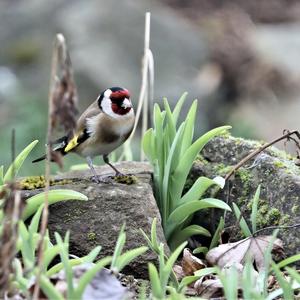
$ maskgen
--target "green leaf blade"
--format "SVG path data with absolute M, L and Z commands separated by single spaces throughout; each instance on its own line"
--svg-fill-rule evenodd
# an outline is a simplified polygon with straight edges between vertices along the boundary
M 38 142 L 38 140 L 36 140 L 31 143 L 17 156 L 12 164 L 8 169 L 5 175 L 3 180 L 4 182 L 5 183 L 9 181 L 14 179 L 17 175 L 19 171 L 25 160 L 35 146 Z
M 239 222 L 240 227 L 245 237 L 249 237 L 253 235 L 252 234 L 250 230 L 248 225 L 242 215 L 240 210 L 236 204 L 234 202 L 233 205 L 233 209 L 237 219 Z
M 253 233 L 256 232 L 257 228 L 257 219 L 258 203 L 260 195 L 261 185 L 259 185 L 256 191 L 255 195 L 253 199 L 253 201 L 251 213 L 250 220 L 251 218 L 252 231 Z
M 198 225 L 190 225 L 179 231 L 175 231 L 177 232 L 171 237 L 169 242 L 170 244 L 170 248 L 173 249 L 174 249 L 181 244 L 186 241 L 192 236 L 196 235 L 200 235 L 208 237 L 212 236 L 211 235 L 209 231 L 203 227 Z
M 171 228 L 173 224 L 176 225 L 181 224 L 184 220 L 186 218 L 193 213 L 201 209 L 208 208 L 218 208 L 226 210 L 231 211 L 230 207 L 224 202 L 220 200 L 212 198 L 206 198 L 208 199 L 190 201 L 190 202 L 184 204 L 176 208 L 170 215 L 167 222 Z M 167 231 L 167 238 L 169 233 Z
M 86 201 L 89 199 L 84 195 L 76 191 L 64 189 L 58 189 L 54 190 L 50 190 L 48 193 L 48 201 L 49 205 L 53 204 L 60 201 L 71 200 L 79 200 Z M 23 213 L 22 218 L 24 220 L 25 220 L 31 216 L 34 212 L 38 210 L 39 206 L 43 204 L 45 199 L 45 192 L 38 194 L 29 198 L 26 200 L 27 204 Z
M 198 154 L 207 143 L 214 137 L 218 135 L 231 128 L 231 126 L 223 126 L 211 130 L 196 140 L 185 152 L 181 157 L 180 161 L 177 166 L 171 179 L 172 179 L 174 187 L 174 191 L 171 195 L 177 199 L 181 196 L 181 193 L 184 187 L 187 177 L 195 159 Z

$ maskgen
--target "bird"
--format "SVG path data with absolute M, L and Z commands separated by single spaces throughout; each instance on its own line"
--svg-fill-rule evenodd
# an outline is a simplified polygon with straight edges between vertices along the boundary
M 134 109 L 131 100 L 130 92 L 126 89 L 121 87 L 112 87 L 104 90 L 97 98 L 82 114 L 77 121 L 75 129 L 73 134 L 68 134 L 57 140 L 53 143 L 60 143 L 52 151 L 59 152 L 63 155 L 70 153 L 75 153 L 85 158 L 92 173 L 95 181 L 99 183 L 104 180 L 97 174 L 93 165 L 93 158 L 102 154 L 103 161 L 115 171 L 115 176 L 119 176 L 123 175 L 117 168 L 110 163 L 108 156 L 111 152 L 123 144 L 131 134 L 135 123 L 135 118 Z M 44 160 L 46 155 L 32 161 L 34 163 Z

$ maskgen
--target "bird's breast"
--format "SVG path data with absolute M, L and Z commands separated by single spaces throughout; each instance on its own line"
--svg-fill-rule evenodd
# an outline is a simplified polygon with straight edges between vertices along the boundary
M 78 154 L 81 154 L 83 156 L 94 156 L 99 155 L 108 154 L 117 148 L 124 143 L 126 139 L 130 136 L 134 125 L 134 115 L 127 117 L 123 116 L 119 119 L 114 119 L 107 116 L 103 114 L 99 115 L 101 116 L 97 116 L 87 119 L 87 129 L 90 135 L 89 139 L 87 139 L 82 146 L 78 148 Z

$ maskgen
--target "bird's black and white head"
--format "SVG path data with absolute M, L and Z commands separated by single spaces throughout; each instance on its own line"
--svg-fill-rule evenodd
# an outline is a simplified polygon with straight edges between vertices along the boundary
M 101 110 L 106 114 L 114 118 L 117 118 L 121 116 L 126 116 L 132 114 L 133 114 L 133 109 L 130 97 L 130 94 L 128 90 L 124 88 L 118 87 L 111 87 L 102 92 L 98 98 L 98 104 Z

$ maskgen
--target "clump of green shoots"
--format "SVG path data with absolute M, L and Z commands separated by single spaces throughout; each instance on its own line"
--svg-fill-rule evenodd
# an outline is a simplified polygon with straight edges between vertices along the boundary
M 142 143 L 143 149 L 146 155 L 154 167 L 154 178 L 155 196 L 162 218 L 162 224 L 166 237 L 171 249 L 175 249 L 179 245 L 193 235 L 198 234 L 211 236 L 207 229 L 197 225 L 190 225 L 193 214 L 197 211 L 208 208 L 218 208 L 230 211 L 230 207 L 224 202 L 220 200 L 212 198 L 201 199 L 207 189 L 214 185 L 218 185 L 217 181 L 204 177 L 200 177 L 187 192 L 183 195 L 184 186 L 193 163 L 198 154 L 209 140 L 231 128 L 230 126 L 224 126 L 213 129 L 200 137 L 193 142 L 194 130 L 194 126 L 197 110 L 197 100 L 194 101 L 184 121 L 177 129 L 177 124 L 182 105 L 184 104 L 187 94 L 185 93 L 179 100 L 172 112 L 166 99 L 164 99 L 164 111 L 160 110 L 159 106 L 155 103 L 153 119 L 154 128 L 150 128 L 144 135 Z
M 182 279 L 180 283 L 179 283 L 173 270 L 173 266 L 181 253 L 186 246 L 188 242 L 184 242 L 174 250 L 174 251 L 169 258 L 165 253 L 164 248 L 164 244 L 157 240 L 156 218 L 154 218 L 152 223 L 151 230 L 151 234 L 149 238 L 143 230 L 139 229 L 147 242 L 147 243 L 151 250 L 157 254 L 158 258 L 159 265 L 158 270 L 152 262 L 148 264 L 149 277 L 150 281 L 151 291 L 153 298 L 161 300 L 166 299 L 185 299 L 184 294 L 185 288 L 190 284 L 200 278 L 197 276 L 187 276 Z M 169 297 L 166 296 L 169 294 Z

